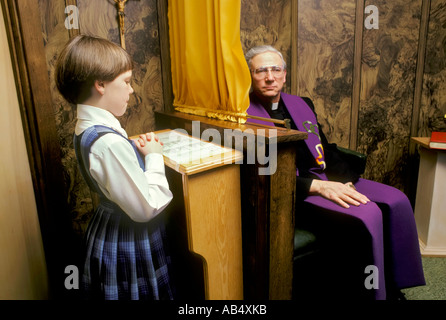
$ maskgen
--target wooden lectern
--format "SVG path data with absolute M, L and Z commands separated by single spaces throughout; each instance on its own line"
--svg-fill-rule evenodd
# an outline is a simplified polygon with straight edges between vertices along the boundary
M 258 162 L 249 164 L 245 161 L 240 167 L 241 206 L 243 257 L 243 279 L 244 299 L 291 299 L 292 295 L 294 227 L 295 202 L 296 154 L 296 142 L 307 138 L 307 133 L 282 128 L 265 126 L 253 124 L 241 124 L 218 120 L 176 112 L 168 113 L 155 112 L 157 130 L 178 128 L 186 130 L 188 134 L 192 134 L 194 121 L 200 122 L 199 135 L 209 128 L 220 133 L 221 137 L 225 137 L 225 130 L 238 130 L 246 133 L 248 139 L 253 138 L 257 146 L 257 140 L 263 140 L 271 152 L 271 145 L 275 144 L 277 148 L 277 170 L 271 175 L 259 175 L 259 170 L 265 166 Z M 222 204 L 230 195 L 222 195 L 221 191 L 213 194 L 213 198 L 208 197 L 206 191 L 211 188 L 203 184 L 201 200 L 206 200 L 206 205 L 211 211 Z M 215 238 L 214 246 L 220 246 L 225 244 L 226 236 L 220 236 L 224 238 Z M 190 200 L 186 200 L 190 206 L 198 210 L 203 205 L 198 201 L 192 205 Z M 232 281 L 223 273 L 220 277 L 221 281 Z M 245 141 L 243 146 L 244 158 L 249 147 Z M 213 188 L 224 188 L 213 181 Z M 274 129 L 275 134 L 271 137 L 269 129 Z M 222 141 L 212 141 L 223 145 Z M 231 170 L 223 166 L 221 170 Z M 190 186 L 187 182 L 182 185 Z
M 202 261 L 197 268 L 202 268 L 203 276 L 204 298 L 212 300 L 238 300 L 243 299 L 243 280 L 240 187 L 240 168 L 236 162 L 243 160 L 243 153 L 208 142 L 171 130 L 165 130 L 155 132 L 164 144 L 164 159 L 166 167 L 166 174 L 174 197 L 169 211 L 171 218 L 170 225 L 175 224 L 177 229 L 182 227 L 186 228 L 183 239 L 176 234 L 168 234 L 176 238 L 176 241 L 187 241 L 187 248 Z M 189 284 L 185 290 L 190 290 L 192 286 L 197 287 L 202 282 Z M 191 273 L 183 272 L 180 277 L 191 277 Z M 184 267 L 177 264 L 177 268 Z

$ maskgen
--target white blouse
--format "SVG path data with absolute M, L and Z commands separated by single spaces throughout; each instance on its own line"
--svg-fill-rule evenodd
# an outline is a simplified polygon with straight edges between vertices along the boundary
M 169 204 L 173 197 L 166 178 L 163 157 L 160 153 L 151 153 L 145 156 L 145 173 L 140 167 L 134 150 L 130 144 L 117 134 L 106 134 L 91 145 L 89 160 L 90 160 L 90 172 L 107 198 L 120 206 L 129 216 L 133 220 L 137 222 L 147 222 L 156 216 Z M 77 104 L 77 122 L 74 134 L 78 135 L 93 125 L 101 125 L 110 127 L 128 138 L 127 134 L 113 114 L 106 110 L 96 107 Z

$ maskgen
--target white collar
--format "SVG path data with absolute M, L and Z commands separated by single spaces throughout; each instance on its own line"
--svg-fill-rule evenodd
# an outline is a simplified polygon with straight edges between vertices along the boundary
M 88 128 L 94 125 L 103 125 L 111 128 L 117 131 L 122 134 L 126 137 L 128 137 L 126 131 L 122 128 L 120 123 L 118 119 L 110 112 L 101 108 L 83 104 L 77 104 L 77 120 L 75 131 L 76 135 L 78 135 Z

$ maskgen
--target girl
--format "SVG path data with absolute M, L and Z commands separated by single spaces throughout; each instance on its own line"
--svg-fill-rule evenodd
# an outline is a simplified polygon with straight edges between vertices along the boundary
M 170 258 L 164 250 L 165 232 L 160 214 L 173 198 L 165 176 L 162 152 L 162 142 L 152 133 L 143 134 L 135 141 L 129 140 L 127 134 L 116 118 L 125 114 L 130 95 L 134 92 L 130 83 L 132 75 L 133 63 L 128 53 L 117 45 L 107 40 L 90 36 L 80 35 L 70 40 L 61 53 L 56 64 L 55 75 L 58 90 L 67 101 L 77 105 L 77 121 L 74 137 L 74 145 L 80 170 L 92 191 L 98 193 L 100 202 L 88 226 L 85 237 L 85 259 L 81 283 L 86 298 L 96 298 L 109 300 L 122 299 L 173 299 L 173 290 L 169 276 Z

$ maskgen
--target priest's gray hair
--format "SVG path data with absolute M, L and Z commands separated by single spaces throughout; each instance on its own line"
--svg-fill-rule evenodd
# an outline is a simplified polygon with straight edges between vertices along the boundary
M 275 48 L 269 45 L 263 45 L 261 46 L 257 46 L 252 48 L 245 54 L 245 58 L 248 64 L 249 68 L 251 68 L 251 62 L 254 57 L 260 54 L 267 52 L 271 52 L 275 53 L 279 55 L 281 59 L 283 64 L 283 68 L 286 69 L 286 63 L 281 52 Z

